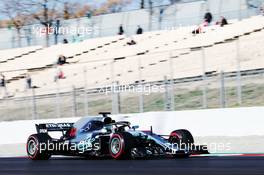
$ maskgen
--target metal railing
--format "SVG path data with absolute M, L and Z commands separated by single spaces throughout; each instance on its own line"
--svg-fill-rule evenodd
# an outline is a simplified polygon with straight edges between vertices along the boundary
M 43 95 L 37 95 L 34 88 L 27 91 L 27 96 L 16 98 L 0 99 L 0 120 L 11 120 L 34 119 L 50 118 L 71 117 L 91 115 L 95 115 L 101 111 L 110 111 L 114 114 L 123 113 L 135 113 L 153 111 L 167 111 L 195 109 L 220 108 L 246 106 L 259 106 L 264 105 L 263 97 L 264 91 L 264 69 L 261 70 L 254 70 L 244 71 L 241 77 L 241 85 L 238 91 L 237 77 L 237 73 L 229 72 L 222 72 L 213 74 L 204 79 L 202 75 L 195 77 L 183 79 L 176 79 L 172 81 L 165 76 L 163 80 L 156 82 L 147 82 L 140 84 L 134 84 L 133 86 L 140 89 L 142 87 L 150 89 L 159 88 L 163 91 L 151 92 L 152 91 L 140 92 L 132 92 L 119 86 L 111 86 L 101 89 L 89 89 L 72 87 L 72 91 L 59 93 L 59 90 L 55 93 Z

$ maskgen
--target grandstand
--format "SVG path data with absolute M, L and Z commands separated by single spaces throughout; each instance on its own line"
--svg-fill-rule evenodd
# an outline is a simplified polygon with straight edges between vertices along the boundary
M 41 118 L 54 115 L 53 104 L 50 103 L 50 99 L 55 99 L 56 106 L 55 112 L 57 116 L 67 116 L 72 109 L 74 116 L 88 114 L 88 103 L 94 101 L 99 105 L 89 105 L 97 109 L 92 114 L 104 109 L 120 112 L 118 107 L 111 106 L 111 102 L 118 100 L 110 94 L 104 95 L 100 94 L 101 89 L 106 90 L 115 83 L 119 85 L 135 85 L 144 84 L 150 86 L 158 84 L 167 85 L 169 80 L 173 87 L 180 87 L 184 93 L 188 88 L 192 94 L 201 91 L 205 92 L 204 86 L 216 88 L 218 80 L 208 81 L 209 77 L 218 77 L 223 72 L 230 77 L 236 77 L 251 74 L 263 73 L 264 65 L 264 52 L 262 48 L 264 41 L 264 16 L 253 16 L 242 20 L 229 20 L 229 25 L 222 27 L 214 25 L 205 28 L 203 33 L 195 35 L 191 33 L 197 26 L 191 26 L 146 32 L 141 35 L 134 35 L 128 36 L 122 35 L 88 39 L 81 42 L 55 45 L 45 48 L 41 46 L 34 46 L 0 51 L 0 72 L 5 75 L 7 82 L 7 95 L 0 96 L 1 113 L 5 115 L 5 119 L 11 120 L 7 116 L 9 110 L 3 109 L 7 107 L 13 111 L 13 117 L 21 116 L 24 110 L 25 115 L 32 115 L 27 110 L 32 109 L 33 116 L 37 115 Z M 125 108 L 124 112 L 138 112 L 136 95 L 124 93 L 119 101 L 119 108 Z M 58 54 L 66 56 L 69 63 L 62 66 L 57 65 Z M 26 87 L 26 77 L 29 73 L 31 76 L 34 89 L 30 92 Z M 163 95 L 155 93 L 145 101 L 161 101 Z M 67 78 L 55 81 L 57 71 L 62 70 Z M 146 108 L 150 110 L 163 110 L 165 99 L 162 103 L 158 103 L 158 108 L 153 109 L 151 105 Z M 165 98 L 175 101 L 169 98 L 171 94 L 166 89 Z M 20 106 L 26 100 L 33 105 Z M 192 102 L 188 107 L 196 106 L 202 103 Z M 136 41 L 135 45 L 126 44 L 132 39 Z M 86 112 L 79 112 L 77 103 Z M 178 93 L 172 87 L 174 96 Z M 141 106 L 140 113 L 145 110 Z M 141 101 L 143 106 L 144 100 L 142 96 Z M 66 101 L 73 104 L 65 105 Z M 203 93 L 205 102 L 207 97 Z M 209 107 L 205 105 L 198 108 Z M 59 98 L 64 95 L 64 100 Z
M 59 68 L 64 71 L 67 78 L 60 81 L 60 85 L 66 91 L 70 91 L 73 86 L 80 88 L 84 88 L 83 74 L 85 68 L 86 70 L 88 87 L 98 87 L 110 85 L 117 81 L 121 84 L 132 84 L 142 80 L 146 82 L 161 81 L 166 76 L 171 77 L 170 66 L 173 66 L 173 79 L 191 77 L 203 75 L 201 51 L 204 47 L 206 62 L 206 72 L 229 72 L 236 71 L 237 54 L 235 42 L 239 39 L 241 50 L 240 66 L 242 71 L 245 70 L 264 68 L 262 48 L 256 47 L 263 44 L 264 31 L 263 33 L 264 21 L 262 16 L 257 16 L 239 21 L 235 21 L 231 24 L 225 27 L 213 26 L 208 27 L 205 32 L 199 35 L 192 35 L 191 30 L 196 26 L 190 27 L 185 27 L 173 30 L 169 30 L 150 32 L 132 37 L 138 44 L 131 46 L 126 44 L 131 37 L 117 36 L 86 40 L 82 42 L 63 45 L 63 44 L 52 46 L 48 48 L 35 47 L 15 49 L 11 53 L 10 50 L 1 51 L 2 61 L 0 65 L 1 70 L 6 75 L 8 83 L 7 88 L 10 96 L 15 97 L 19 97 L 24 95 L 25 87 L 25 77 L 26 73 L 32 74 L 33 86 L 39 87 L 36 91 L 38 95 L 43 95 L 47 93 L 55 93 L 57 84 L 54 80 L 54 76 L 58 69 L 56 63 L 58 55 L 63 54 L 68 58 L 69 65 L 65 65 Z M 139 76 L 139 67 L 141 67 L 142 76 Z

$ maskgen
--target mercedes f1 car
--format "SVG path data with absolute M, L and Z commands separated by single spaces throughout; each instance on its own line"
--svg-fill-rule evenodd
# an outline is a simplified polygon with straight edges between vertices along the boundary
M 192 154 L 207 154 L 208 152 L 206 146 L 198 146 L 194 145 L 194 139 L 190 132 L 186 130 L 176 130 L 171 132 L 170 135 L 160 135 L 153 133 L 152 128 L 148 131 L 139 131 L 137 126 L 131 126 L 129 122 L 125 121 L 114 121 L 109 115 L 110 113 L 103 112 L 97 117 L 86 117 L 81 119 L 75 123 L 59 123 L 55 124 L 51 123 L 41 124 L 36 124 L 37 134 L 30 135 L 27 141 L 27 146 L 26 146 L 28 157 L 33 160 L 47 160 L 53 155 L 76 156 L 91 157 L 110 157 L 114 159 L 133 159 L 159 157 L 188 157 Z M 59 138 L 51 138 L 51 132 L 62 132 Z

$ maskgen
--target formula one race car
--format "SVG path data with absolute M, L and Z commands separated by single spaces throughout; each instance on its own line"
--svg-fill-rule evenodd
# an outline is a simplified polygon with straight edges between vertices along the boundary
M 162 157 L 188 157 L 192 154 L 207 154 L 208 152 L 206 146 L 195 146 L 193 137 L 189 131 L 185 130 L 175 130 L 169 135 L 159 135 L 152 132 L 152 128 L 150 131 L 138 131 L 138 126 L 131 126 L 129 122 L 123 121 L 117 122 L 107 115 L 111 113 L 102 112 L 99 117 L 86 117 L 81 119 L 74 124 L 72 123 L 61 123 L 55 124 L 49 123 L 36 125 L 37 133 L 30 136 L 27 141 L 27 153 L 29 158 L 33 160 L 47 160 L 53 155 L 76 156 L 81 156 L 90 158 L 95 157 L 111 157 L 114 159 L 132 159 Z M 50 136 L 48 132 L 54 132 L 57 131 L 62 132 L 62 137 L 55 139 Z

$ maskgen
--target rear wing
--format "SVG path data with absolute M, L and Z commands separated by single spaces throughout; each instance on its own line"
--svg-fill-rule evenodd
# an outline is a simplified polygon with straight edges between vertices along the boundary
M 38 124 L 34 125 L 36 126 L 37 133 L 45 133 L 55 131 L 66 131 L 72 128 L 74 124 L 75 123 L 47 123 L 45 124 Z

